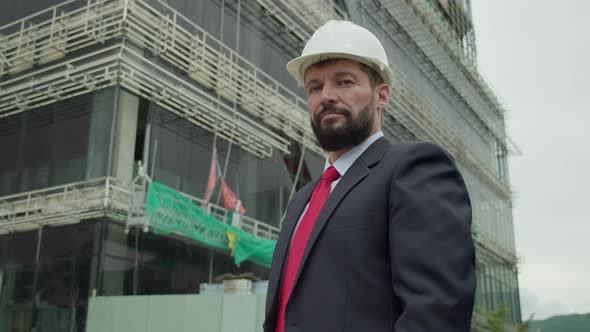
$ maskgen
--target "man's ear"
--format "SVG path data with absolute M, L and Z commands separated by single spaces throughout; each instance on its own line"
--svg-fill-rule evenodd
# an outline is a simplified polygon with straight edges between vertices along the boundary
M 379 109 L 383 109 L 388 105 L 390 96 L 390 89 L 388 85 L 384 83 L 379 85 L 378 85 L 375 90 L 377 95 L 377 108 Z

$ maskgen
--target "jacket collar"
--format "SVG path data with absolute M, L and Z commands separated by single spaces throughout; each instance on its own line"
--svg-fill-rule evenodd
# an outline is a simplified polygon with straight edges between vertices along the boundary
M 382 160 L 384 154 L 388 151 L 391 144 L 386 138 L 381 137 L 365 150 L 362 154 L 352 165 L 331 193 L 317 220 L 305 250 L 293 288 L 297 287 L 297 282 L 313 247 L 331 215 L 348 192 L 371 172 L 371 168 Z M 273 268 L 269 277 L 269 284 L 274 285 L 273 289 L 269 289 L 267 294 L 270 298 L 271 303 L 277 303 L 276 298 L 281 279 L 284 269 L 284 265 L 293 231 L 305 206 L 308 202 L 314 189 L 319 181 L 319 178 L 308 184 L 298 192 L 292 202 L 285 219 L 285 223 L 277 241 L 276 251 L 273 260 Z

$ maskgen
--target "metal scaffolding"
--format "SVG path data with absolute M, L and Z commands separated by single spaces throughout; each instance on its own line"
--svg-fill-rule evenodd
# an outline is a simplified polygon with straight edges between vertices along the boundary
M 323 153 L 313 136 L 305 110 L 306 102 L 245 59 L 165 4 L 158 2 L 161 7 L 159 11 L 142 1 L 130 0 L 107 1 L 101 0 L 75 11 L 65 13 L 52 7 L 53 18 L 35 25 L 23 23 L 28 19 L 0 28 L 0 33 L 20 25 L 18 30 L 5 36 L 0 51 L 5 56 L 1 68 L 10 73 L 20 73 L 13 78 L 0 83 L 0 118 L 18 113 L 28 109 L 119 83 L 125 87 L 157 103 L 199 125 L 228 139 L 233 136 L 236 144 L 260 157 L 270 157 L 273 148 L 288 153 L 288 141 L 258 123 L 262 122 L 275 130 L 279 130 L 295 141 L 302 142 L 317 153 Z M 173 65 L 185 71 L 194 82 L 180 78 L 156 61 L 152 61 L 127 46 L 118 51 L 114 46 L 40 70 L 21 73 L 40 61 L 39 55 L 61 47 L 60 57 L 65 57 L 72 50 L 99 43 L 116 42 L 122 37 L 136 45 L 145 47 Z M 212 89 L 226 100 L 221 102 L 206 92 L 199 85 Z M 237 112 L 227 104 L 237 102 L 242 112 Z M 64 38 L 52 38 L 53 35 L 68 36 Z M 91 22 L 103 22 L 97 27 Z M 63 23 L 55 24 L 56 19 Z
M 306 41 L 317 28 L 330 20 L 338 20 L 347 19 L 347 14 L 332 0 L 281 0 L 277 1 L 269 0 L 257 0 L 257 2 L 275 16 L 284 25 L 279 32 L 284 33 L 290 32 L 298 36 L 302 41 Z
M 451 130 L 449 126 L 444 124 L 442 118 L 435 116 L 434 112 L 426 109 L 420 99 L 413 95 L 409 97 L 410 91 L 407 84 L 398 79 L 400 92 L 403 92 L 403 97 L 406 98 L 406 106 L 399 109 L 405 111 L 403 115 L 392 111 L 395 119 L 410 128 L 410 132 L 415 133 L 420 130 L 435 131 L 435 133 L 428 135 L 415 135 L 421 139 L 436 141 L 450 149 L 452 153 L 460 159 L 464 160 L 469 167 L 477 174 L 481 176 L 489 184 L 503 197 L 510 197 L 510 191 L 494 172 L 488 169 L 485 164 L 478 159 L 475 154 L 466 149 L 467 145 L 460 140 L 456 130 Z M 310 25 L 308 30 L 304 30 L 301 26 L 294 26 L 293 32 L 307 31 L 306 36 L 323 22 L 315 21 L 316 25 Z M 407 121 L 408 118 L 416 118 L 413 109 L 419 110 L 418 114 L 424 119 L 428 120 L 425 125 L 424 121 Z M 227 98 L 231 98 L 239 92 L 235 90 L 229 91 Z M 281 12 L 275 8 L 268 7 L 270 11 Z M 229 79 L 234 76 L 228 75 L 228 82 L 233 80 Z M 304 100 L 298 100 L 299 104 L 303 104 Z M 331 18 L 339 18 L 337 14 Z M 398 84 L 394 84 L 394 88 L 398 88 Z M 400 72 L 396 76 L 401 77 Z M 300 108 L 304 109 L 304 105 Z M 307 121 L 306 117 L 303 121 Z
M 443 146 L 459 161 L 480 177 L 480 179 L 488 184 L 499 196 L 509 200 L 511 195 L 510 190 L 497 174 L 492 171 L 481 161 L 476 157 L 467 144 L 463 141 L 455 128 L 449 124 L 447 120 L 438 115 L 433 111 L 433 107 L 420 100 L 412 91 L 410 84 L 398 71 L 394 76 L 394 90 L 397 97 L 392 99 L 392 104 L 386 108 L 386 113 L 391 117 L 402 123 L 407 128 L 419 139 L 436 142 Z M 385 122 L 392 120 L 386 117 Z
M 108 216 L 115 220 L 124 221 L 127 215 L 127 207 L 129 199 L 130 188 L 121 181 L 111 177 L 105 177 L 78 182 L 6 196 L 0 198 L 0 235 L 8 233 L 30 230 L 49 225 L 59 225 L 76 223 L 84 219 Z
M 173 9 L 158 1 L 159 10 L 141 1 L 130 1 L 126 37 L 135 44 L 152 50 L 162 58 L 187 73 L 190 78 L 202 85 L 213 90 L 227 101 L 236 104 L 244 111 L 258 120 L 283 133 L 297 142 L 307 142 L 309 148 L 319 153 L 324 153 L 315 142 L 306 111 L 306 102 L 288 89 L 233 50 L 228 47 Z M 160 31 L 157 36 L 153 36 L 152 31 Z
M 476 242 L 480 252 L 494 258 L 497 264 L 499 258 L 504 264 L 512 265 L 516 263 L 515 249 L 512 242 L 500 240 L 507 238 L 513 238 L 513 234 L 503 234 L 498 237 L 499 224 L 513 220 L 510 214 L 511 198 L 512 194 L 510 189 L 495 170 L 491 169 L 488 163 L 481 160 L 478 156 L 482 151 L 478 151 L 477 147 L 469 143 L 473 139 L 471 135 L 478 133 L 489 141 L 490 136 L 480 131 L 481 127 L 475 120 L 474 114 L 464 114 L 475 131 L 473 134 L 468 130 L 460 130 L 448 120 L 435 111 L 436 107 L 418 96 L 415 91 L 419 91 L 404 76 L 395 66 L 390 65 L 394 71 L 394 82 L 393 87 L 396 98 L 392 98 L 392 104 L 386 108 L 386 116 L 384 120 L 384 131 L 400 131 L 400 125 L 405 129 L 406 135 L 403 139 L 415 139 L 433 141 L 445 147 L 461 165 L 466 166 L 470 172 L 495 193 L 498 200 L 494 204 L 483 202 L 475 202 L 474 209 L 474 234 L 477 234 Z M 395 22 L 384 23 L 384 17 L 390 15 L 383 11 L 375 11 L 375 7 L 367 8 L 365 3 L 365 12 L 378 26 L 380 22 L 389 38 L 394 34 L 398 40 L 403 30 L 398 26 L 389 30 L 386 26 L 395 26 Z M 412 38 L 406 35 L 408 41 L 413 42 Z M 398 128 L 391 129 L 396 122 Z M 425 54 L 423 60 L 429 60 Z M 428 74 L 433 75 L 434 70 Z M 511 227 L 502 227 L 506 229 Z
M 464 2 L 450 0 L 430 0 L 433 6 L 436 6 L 444 18 L 445 19 L 438 24 L 445 28 L 460 46 L 463 51 L 462 54 L 464 59 L 472 66 L 477 66 L 477 61 L 475 37 L 475 33 L 470 12 L 468 11 L 471 9 L 466 7 Z
M 521 151 L 506 133 L 504 123 L 505 110 L 485 79 L 481 76 L 474 64 L 467 60 L 463 52 L 464 48 L 453 35 L 452 28 L 448 26 L 447 20 L 443 18 L 440 10 L 433 7 L 429 0 L 367 0 L 362 2 L 362 6 L 368 8 L 367 13 L 375 18 L 383 30 L 388 34 L 401 30 L 409 36 L 411 40 L 439 74 L 447 86 L 451 86 L 465 101 L 485 130 L 493 134 L 500 143 L 505 146 L 507 151 L 517 154 Z M 473 123 L 474 129 L 478 125 Z
M 397 98 L 393 98 L 393 104 L 386 108 L 387 116 L 384 120 L 385 128 L 394 121 L 398 121 L 413 134 L 416 138 L 436 142 L 445 147 L 454 157 L 458 161 L 491 187 L 501 199 L 493 204 L 479 204 L 474 208 L 472 228 L 477 235 L 476 240 L 479 248 L 501 258 L 505 263 L 513 264 L 517 261 L 514 254 L 515 248 L 508 242 L 501 243 L 495 239 L 496 230 L 490 228 L 505 220 L 511 220 L 510 211 L 510 192 L 497 175 L 488 170 L 482 162 L 477 159 L 444 118 L 436 115 L 431 108 L 415 96 L 408 87 L 409 83 L 405 81 L 401 73 L 395 73 L 394 87 Z
M 273 147 L 284 152 L 288 152 L 288 143 L 285 139 L 254 121 L 240 114 L 232 116 L 227 106 L 204 92 L 185 82 L 172 73 L 151 62 L 122 44 L 116 45 L 40 70 L 0 83 L 0 118 L 25 111 L 29 109 L 114 85 L 118 82 L 121 86 L 155 102 L 171 112 L 175 113 L 193 123 L 211 131 L 218 130 L 219 135 L 227 139 L 233 138 L 234 142 L 255 155 L 262 157 L 271 156 Z
M 283 0 L 278 2 L 289 9 L 292 16 L 300 19 L 303 23 L 305 28 L 308 32 L 313 31 L 328 21 L 334 19 L 345 19 L 347 16 L 345 12 L 331 0 Z
M 121 223 L 125 223 L 131 220 L 130 225 L 150 225 L 141 213 L 142 198 L 145 198 L 145 187 L 141 187 L 138 183 L 130 184 L 111 177 L 100 178 L 31 191 L 8 196 L 0 197 L 0 235 L 10 233 L 37 229 L 44 226 L 53 226 L 77 223 L 85 219 L 102 217 L 106 216 Z M 268 224 L 242 215 L 239 227 L 245 231 L 263 239 L 274 239 L 278 237 L 279 229 Z M 215 218 L 227 223 L 231 223 L 229 211 L 222 207 L 189 195 L 180 193 L 199 205 L 206 203 L 208 209 Z M 128 219 L 131 208 L 135 209 L 135 218 Z
M 269 45 L 274 45 L 279 48 L 280 52 L 289 54 L 292 58 L 299 56 L 305 44 L 313 32 L 320 26 L 330 20 L 343 20 L 348 19 L 346 12 L 332 0 L 269 0 L 241 1 L 237 0 L 239 5 L 240 4 L 253 18 L 244 17 L 254 26 L 259 27 L 266 40 L 270 41 Z
M 5 73 L 9 79 L 0 82 L 0 119 L 53 102 L 118 84 L 201 127 L 235 143 L 255 155 L 264 158 L 271 156 L 274 150 L 289 153 L 289 142 L 285 137 L 323 155 L 314 137 L 309 124 L 305 101 L 216 38 L 161 1 L 123 0 L 95 0 L 72 9 L 72 0 L 0 28 L 0 74 Z M 458 58 L 422 21 L 416 7 L 420 1 L 378 1 L 385 10 L 374 14 L 374 18 L 390 34 L 401 29 L 410 36 L 424 56 L 468 103 L 473 112 L 467 117 L 476 132 L 482 128 L 492 133 L 500 143 L 509 141 L 501 122 L 503 111 L 490 96 L 486 86 Z M 421 99 L 401 72 L 395 69 L 394 89 L 398 96 L 386 110 L 384 129 L 388 134 L 405 139 L 421 139 L 438 142 L 509 205 L 511 197 L 510 189 L 469 146 L 463 133 L 435 112 L 433 106 Z M 272 19 L 283 41 L 308 39 L 314 29 L 329 19 L 346 17 L 332 1 L 280 1 L 258 0 Z M 12 228 L 4 227 L 5 231 L 15 231 L 14 220 L 29 220 L 27 198 L 17 199 L 25 209 L 13 210 L 15 197 L 0 198 L 4 213 Z M 514 262 L 513 249 L 497 243 L 483 229 L 478 245 L 509 262 Z M 99 50 L 75 57 L 73 52 L 92 45 L 104 45 Z M 491 118 L 483 104 L 496 107 L 497 114 Z M 63 216 L 63 220 L 79 219 L 74 212 L 71 217 Z M 316 4 L 322 4 L 323 11 L 312 10 Z
M 456 55 L 463 61 L 470 66 L 477 67 L 475 39 L 474 31 L 470 13 L 468 12 L 469 8 L 465 6 L 463 2 L 451 0 L 411 0 L 416 7 L 429 12 L 425 18 L 439 34 L 443 35 L 448 46 L 454 50 Z
M 188 199 L 187 203 L 202 207 L 209 214 L 221 222 L 235 226 L 261 239 L 276 240 L 280 232 L 280 229 L 269 224 L 244 215 L 239 215 L 236 219 L 236 214 L 232 213 L 227 209 L 211 202 L 177 191 L 178 194 Z M 147 201 L 148 193 L 152 180 L 146 173 L 146 169 L 140 166 L 138 174 L 131 185 L 132 190 L 129 197 L 128 211 L 126 221 L 126 233 L 133 227 L 137 227 L 142 228 L 144 232 L 148 232 L 151 222 L 147 215 Z M 178 218 L 179 212 L 172 209 L 162 208 L 158 212 L 163 219 L 175 223 Z M 207 231 L 199 220 L 184 220 L 185 223 L 190 223 L 193 228 L 200 229 L 205 232 Z M 174 200 L 173 198 L 166 196 L 162 193 L 154 193 L 155 197 L 164 201 Z M 176 234 L 177 236 L 186 237 L 186 234 Z M 184 202 L 176 202 L 174 203 L 184 205 Z M 188 210 L 191 206 L 183 206 Z
M 262 158 L 271 156 L 273 147 L 288 154 L 288 142 L 281 136 L 261 125 L 250 117 L 234 111 L 226 102 L 238 100 L 243 109 L 262 118 L 272 128 L 281 130 L 316 151 L 322 151 L 313 140 L 306 115 L 302 110 L 303 101 L 271 78 L 176 12 L 160 3 L 170 13 L 164 14 L 143 2 L 131 0 L 109 1 L 103 0 L 69 11 L 63 10 L 74 2 L 69 1 L 17 22 L 0 28 L 2 35 L 0 47 L 2 73 L 7 73 L 10 77 L 0 83 L 0 118 L 117 84 L 156 103 L 164 108 L 241 146 L 246 150 Z M 124 221 L 129 213 L 129 202 L 135 199 L 137 190 L 113 178 L 101 178 L 7 196 L 0 198 L 0 234 L 33 229 L 46 225 L 74 223 L 84 219 L 107 215 L 115 220 Z M 249 217 L 243 217 L 240 227 L 256 236 L 275 239 L 279 229 Z M 184 69 L 192 80 L 183 79 L 161 64 L 147 58 L 143 53 L 136 51 L 136 45 L 148 48 L 178 68 Z M 99 43 L 111 45 L 77 57 L 67 56 L 73 51 Z M 210 203 L 208 207 L 214 216 L 227 222 L 228 210 Z M 221 102 L 205 91 L 202 86 L 212 88 L 227 100 Z M 35 65 L 62 59 L 59 63 L 35 70 Z M 182 23 L 199 30 L 190 34 L 182 28 Z M 185 195 L 197 203 L 203 203 L 197 198 Z M 159 30 L 153 23 L 162 24 Z M 155 37 L 152 31 L 161 31 Z M 38 19 L 50 16 L 44 21 Z

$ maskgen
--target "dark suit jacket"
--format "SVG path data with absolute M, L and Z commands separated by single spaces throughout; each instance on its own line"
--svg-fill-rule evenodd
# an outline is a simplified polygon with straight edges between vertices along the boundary
M 374 143 L 358 158 L 333 190 L 317 220 L 306 249 L 286 311 L 286 332 L 344 332 L 348 331 L 387 332 L 468 332 L 473 308 L 475 289 L 475 256 L 471 233 L 471 205 L 464 182 L 452 160 L 442 149 L 432 143 L 408 143 L 392 144 L 383 137 Z M 286 264 L 289 242 L 296 224 L 318 181 L 316 179 L 298 191 L 289 204 L 284 226 L 278 239 L 269 278 L 264 332 L 274 332 L 277 318 L 279 289 Z

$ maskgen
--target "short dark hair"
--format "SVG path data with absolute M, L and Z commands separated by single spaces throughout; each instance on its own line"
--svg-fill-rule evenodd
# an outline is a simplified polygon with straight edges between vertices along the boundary
M 361 70 L 368 76 L 370 84 L 373 89 L 377 86 L 385 83 L 382 77 L 376 70 L 369 66 L 360 62 L 350 59 L 351 60 L 357 62 L 359 65 Z M 323 67 L 321 66 L 343 59 L 347 58 L 328 58 L 315 63 L 309 66 L 306 70 L 314 66 Z
M 371 87 L 373 89 L 377 86 L 382 84 L 385 83 L 382 77 L 376 70 L 369 66 L 362 63 L 359 63 L 362 71 L 366 73 L 368 75 Z

